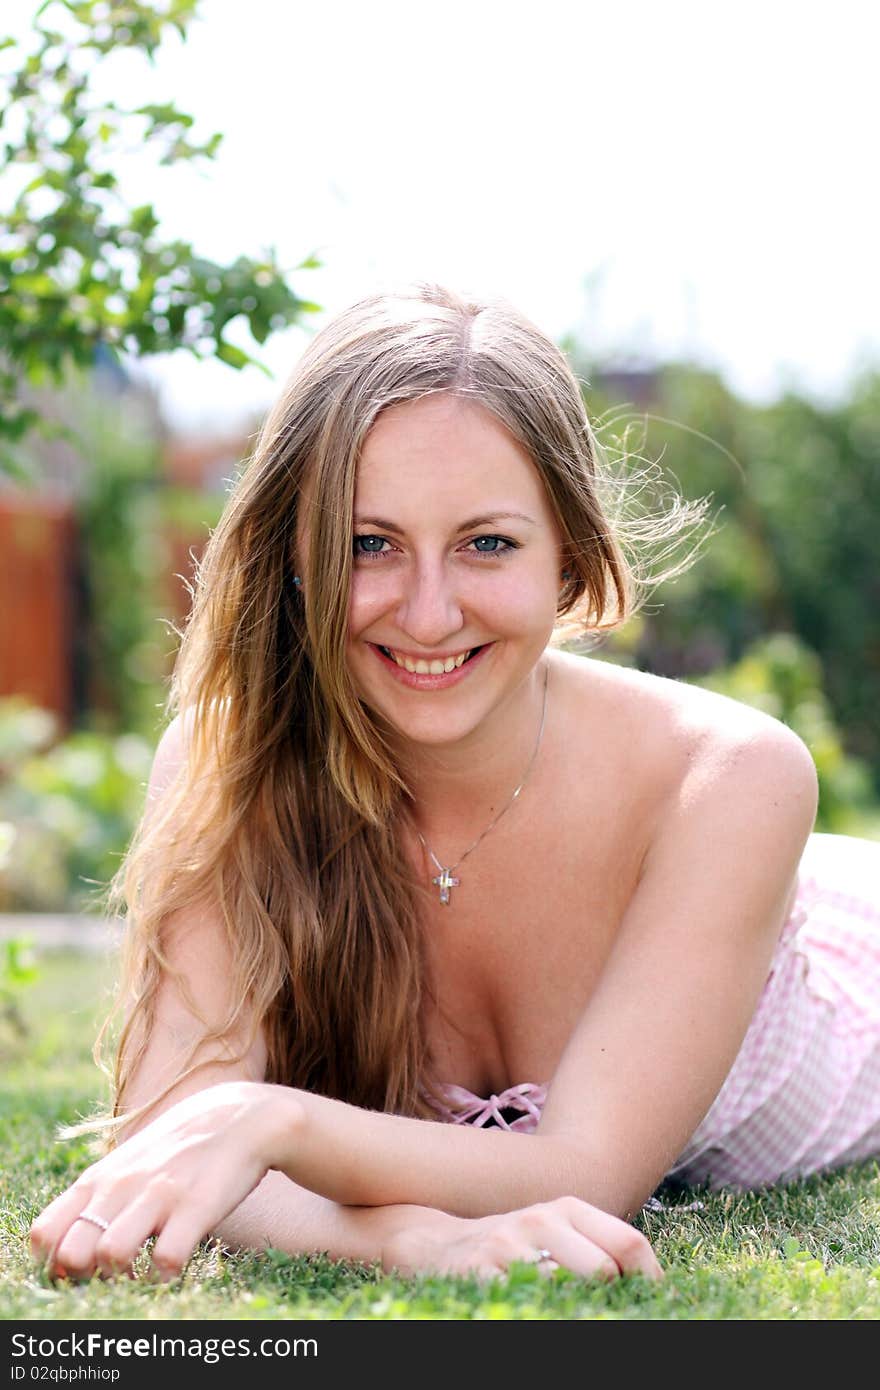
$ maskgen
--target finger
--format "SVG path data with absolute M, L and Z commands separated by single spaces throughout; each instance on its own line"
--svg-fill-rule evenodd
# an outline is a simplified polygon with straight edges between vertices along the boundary
M 90 1194 L 84 1187 L 74 1184 L 53 1200 L 32 1223 L 29 1234 L 31 1252 L 34 1259 L 50 1262 L 56 1247 L 80 1212 L 86 1208 Z
M 86 1220 L 83 1214 L 92 1207 L 95 1198 L 93 1193 L 73 1189 L 64 1195 L 64 1203 L 53 1204 L 54 1209 L 50 1217 L 38 1219 L 31 1231 L 31 1246 L 34 1257 L 45 1261 L 47 1274 L 52 1278 L 87 1277 L 93 1272 L 92 1252 L 103 1230 L 98 1223 Z M 103 1215 L 95 1206 L 95 1215 Z
M 468 1268 L 464 1273 L 475 1278 L 482 1287 L 495 1281 L 504 1281 L 509 1273 L 509 1266 L 495 1262 L 488 1263 L 481 1262 Z
M 135 1260 L 149 1238 L 159 1230 L 166 1214 L 161 1203 L 155 1195 L 144 1191 L 122 1209 L 99 1238 L 95 1247 L 96 1270 L 107 1278 L 123 1274 L 133 1276 Z
M 98 1268 L 96 1251 L 100 1241 L 105 1238 L 125 1200 L 121 1193 L 87 1191 L 78 1193 L 80 1210 L 74 1214 L 67 1212 L 67 1229 L 61 1233 L 49 1255 L 49 1272 L 54 1277 L 90 1278 Z
M 249 1156 L 249 1161 L 236 1172 L 215 1165 L 215 1170 L 203 1171 L 200 1184 L 166 1184 L 161 1188 L 167 1208 L 167 1216 L 162 1222 L 151 1257 L 155 1269 L 163 1279 L 174 1279 L 182 1273 L 196 1246 L 251 1194 L 265 1175 L 266 1169 Z
M 510 1273 L 514 1266 L 526 1266 L 535 1270 L 544 1277 L 552 1275 L 560 1266 L 558 1261 L 551 1256 L 544 1256 L 539 1258 L 533 1246 L 513 1256 L 501 1266 L 505 1273 Z
M 50 1258 L 49 1272 L 52 1277 L 60 1278 L 89 1279 L 96 1270 L 95 1251 L 99 1237 L 103 1234 L 98 1227 L 87 1222 L 75 1219 L 58 1242 Z
M 571 1226 L 561 1225 L 547 1236 L 546 1247 L 550 1252 L 550 1256 L 539 1261 L 535 1259 L 534 1250 L 522 1256 L 542 1274 L 551 1275 L 558 1267 L 563 1267 L 585 1278 L 599 1278 L 610 1281 L 619 1277 L 621 1272 L 617 1263 L 603 1247 Z
M 177 1209 L 172 1211 L 162 1226 L 151 1254 L 152 1264 L 160 1280 L 167 1282 L 180 1276 L 197 1245 L 210 1231 L 212 1222 L 191 1207 L 186 1210 Z
M 67 1230 L 59 1240 L 50 1258 L 50 1273 L 60 1279 L 90 1279 L 97 1268 L 97 1245 L 107 1233 L 94 1223 L 75 1216 Z
M 550 1278 L 561 1267 L 559 1262 L 550 1258 L 546 1258 L 539 1261 L 534 1258 L 534 1254 L 518 1257 L 510 1263 L 505 1272 L 510 1275 L 514 1265 L 526 1265 L 534 1269 L 543 1278 Z
M 651 1279 L 658 1280 L 664 1277 L 662 1268 L 647 1239 L 631 1225 L 597 1208 L 576 1200 L 567 1214 L 572 1225 L 588 1239 L 596 1244 L 611 1257 L 622 1274 L 640 1273 Z

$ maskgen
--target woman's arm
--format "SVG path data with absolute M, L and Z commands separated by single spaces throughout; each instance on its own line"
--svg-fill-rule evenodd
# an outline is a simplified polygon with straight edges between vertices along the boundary
M 162 1091 L 177 1076 L 190 1048 L 226 1013 L 229 1002 L 228 984 L 232 971 L 219 911 L 210 901 L 172 914 L 164 925 L 163 944 L 170 963 L 181 979 L 168 973 L 160 984 L 146 1048 L 125 1090 L 125 1109 L 136 1110 Z M 445 1218 L 416 1206 L 363 1209 L 346 1206 L 302 1188 L 280 1173 L 272 1172 L 216 1227 L 215 1234 L 237 1248 L 264 1249 L 270 1245 L 292 1254 L 322 1251 L 334 1257 L 371 1261 L 381 1258 L 390 1239 L 402 1231 L 431 1224 L 428 1217 Z M 246 1048 L 249 1018 L 245 1016 L 227 1048 L 217 1043 L 202 1045 L 193 1059 L 205 1065 L 173 1088 L 163 1100 L 121 1128 L 121 1146 L 184 1099 L 221 1083 L 264 1080 L 267 1052 L 260 1032 Z M 164 732 L 155 755 L 146 796 L 147 817 L 153 815 L 185 756 L 185 734 L 179 717 Z M 74 1247 L 66 1250 L 68 1270 L 86 1275 L 107 1263 L 94 1257 L 99 1228 L 78 1222 Z M 35 1222 L 34 1248 L 48 1254 L 41 1232 L 55 1232 L 51 1217 Z M 244 1053 L 238 1062 L 225 1061 L 235 1050 Z M 191 1012 L 191 1001 L 202 1018 Z
M 387 1210 L 374 1213 L 338 1203 L 306 1189 L 277 1172 L 269 1172 L 246 1198 L 212 1232 L 231 1246 L 259 1250 L 272 1246 L 292 1254 L 323 1251 L 335 1258 L 350 1258 L 368 1262 L 382 1258 L 383 1243 L 402 1225 L 423 1215 L 420 1209 Z M 200 909 L 189 909 L 169 919 L 166 937 L 169 962 L 180 971 L 193 1002 L 209 1026 L 223 1015 L 231 970 L 217 915 L 207 903 Z M 130 1110 L 146 1103 L 177 1075 L 189 1049 L 205 1031 L 206 1025 L 193 1015 L 174 976 L 167 975 L 160 987 L 146 1051 L 126 1090 L 125 1101 Z M 221 1060 L 225 1049 L 216 1044 L 206 1044 L 194 1055 L 203 1065 L 186 1080 L 173 1087 L 162 1101 L 122 1128 L 122 1146 L 186 1098 L 225 1083 L 264 1081 L 267 1051 L 260 1033 L 238 1063 Z M 237 1037 L 229 1041 L 238 1051 L 244 1050 L 246 1018 Z
M 343 1205 L 298 1185 L 280 1172 L 270 1170 L 236 1208 L 212 1226 L 212 1233 L 233 1248 L 263 1250 L 270 1246 L 292 1254 L 320 1252 L 367 1263 L 383 1260 L 391 1239 L 408 1228 L 430 1225 L 429 1217 L 443 1218 L 416 1205 L 370 1208 Z M 207 904 L 200 910 L 191 909 L 169 922 L 167 949 L 169 960 L 181 973 L 196 1006 L 210 1024 L 222 1015 L 230 971 L 217 916 Z M 173 975 L 162 981 L 147 1050 L 125 1093 L 129 1109 L 147 1102 L 175 1077 L 188 1050 L 206 1028 L 191 1012 Z M 229 1083 L 264 1081 L 267 1051 L 260 1033 L 238 1063 L 210 1059 L 223 1051 L 217 1044 L 203 1046 L 195 1057 L 205 1065 L 169 1092 L 168 1097 L 123 1129 L 120 1149 L 185 1099 Z M 76 1230 L 77 1246 L 72 1257 L 67 1250 L 67 1270 L 88 1276 L 94 1266 L 109 1272 L 109 1262 L 96 1245 L 97 1230 L 81 1223 Z M 170 1273 L 180 1267 L 179 1251 L 173 1250 L 166 1265 Z M 240 1035 L 231 1041 L 241 1051 L 246 1018 Z M 285 1087 L 272 1088 L 273 1094 L 284 1097 Z M 227 1162 L 234 1168 L 237 1159 L 230 1151 Z
M 560 1061 L 541 1122 L 534 1136 L 440 1124 L 361 1110 L 324 1097 L 292 1092 L 274 1144 L 279 1168 L 304 1185 L 344 1203 L 418 1203 L 468 1217 L 508 1210 L 568 1193 L 629 1220 L 671 1166 L 711 1104 L 734 1060 L 766 979 L 803 848 L 814 823 L 817 797 L 815 768 L 804 744 L 784 726 L 768 720 L 696 757 L 657 836 L 601 979 Z
M 439 1239 L 458 1224 L 446 1214 L 416 1204 L 367 1207 L 346 1206 L 305 1189 L 277 1171 L 269 1171 L 256 1188 L 227 1218 L 215 1224 L 212 1233 L 231 1249 L 264 1250 L 271 1247 L 293 1255 L 305 1253 L 324 1253 L 333 1259 L 347 1259 L 369 1264 L 377 1261 L 389 1270 L 396 1262 L 395 1253 L 402 1238 L 424 1233 Z
M 198 1240 L 219 1229 L 251 1197 L 275 1161 L 275 1140 L 297 1101 L 288 1089 L 252 1082 L 226 1082 L 195 1093 L 181 1101 L 91 1167 L 43 1212 L 31 1231 L 34 1254 L 47 1260 L 51 1273 L 62 1276 L 131 1273 L 139 1251 L 151 1235 L 157 1236 L 151 1255 L 154 1267 L 166 1278 L 180 1274 Z M 609 1277 L 637 1271 L 657 1279 L 662 1273 L 648 1242 L 630 1226 L 572 1196 L 506 1213 L 468 1219 L 408 1204 L 348 1213 L 352 1224 L 345 1230 L 319 1230 L 319 1249 L 383 1264 L 406 1273 L 425 1270 L 490 1276 L 505 1271 L 514 1260 L 539 1261 L 544 1273 L 563 1264 L 576 1273 Z M 309 1211 L 304 1230 L 301 1209 L 287 1249 L 298 1252 L 309 1237 Z M 270 1202 L 282 1202 L 281 1217 L 290 1210 L 285 1193 L 276 1185 L 266 1195 Z M 284 1227 L 277 1206 L 266 1209 L 263 1217 L 272 1230 Z

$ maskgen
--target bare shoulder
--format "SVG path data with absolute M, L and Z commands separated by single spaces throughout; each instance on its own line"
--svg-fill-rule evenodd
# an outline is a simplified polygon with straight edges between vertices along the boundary
M 186 762 L 190 738 L 191 720 L 188 715 L 177 714 L 161 733 L 154 755 L 146 795 L 146 810 L 149 814 L 160 801 Z
M 147 798 L 148 807 L 161 798 L 186 763 L 192 746 L 195 727 L 193 709 L 188 709 L 175 715 L 160 735 L 154 755 L 148 787 Z
M 734 765 L 754 768 L 756 774 L 785 775 L 808 788 L 816 786 L 815 764 L 807 746 L 791 728 L 764 712 L 717 692 L 598 659 L 557 651 L 553 657 L 577 708 L 586 710 L 591 727 L 602 728 L 620 773 L 653 786 L 665 798 L 675 798 L 696 780 L 721 778 Z
M 156 796 L 164 789 L 177 773 L 185 760 L 187 748 L 187 730 L 182 716 L 178 714 L 170 722 L 163 731 L 159 739 L 154 756 L 151 775 L 151 793 Z

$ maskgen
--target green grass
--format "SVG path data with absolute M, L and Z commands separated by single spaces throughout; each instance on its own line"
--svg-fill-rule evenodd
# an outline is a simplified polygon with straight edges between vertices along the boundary
M 596 1284 L 559 1270 L 549 1281 L 529 1267 L 518 1267 L 504 1280 L 481 1286 L 471 1279 L 389 1278 L 376 1268 L 333 1262 L 320 1255 L 292 1258 L 273 1251 L 260 1255 L 231 1255 L 209 1242 L 196 1253 L 180 1281 L 158 1286 L 145 1279 L 52 1284 L 29 1259 L 26 1233 L 32 1217 L 76 1176 L 89 1159 L 83 1142 L 56 1143 L 54 1126 L 87 1111 L 101 1089 L 90 1055 L 91 1041 L 111 983 L 106 962 L 59 952 L 43 958 L 40 979 L 21 1002 L 30 1030 L 26 1051 L 4 1034 L 0 1062 L 4 1077 L 0 1109 L 0 1317 L 35 1319 L 405 1319 L 872 1319 L 880 1316 L 880 1171 L 877 1162 L 761 1194 L 688 1192 L 669 1195 L 665 1211 L 643 1213 L 640 1221 L 668 1274 L 659 1286 L 639 1277 Z M 696 1196 L 703 1209 L 687 1209 Z

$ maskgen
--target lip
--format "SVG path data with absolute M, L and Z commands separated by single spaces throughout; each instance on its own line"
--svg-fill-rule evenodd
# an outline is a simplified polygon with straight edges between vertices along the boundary
M 450 672 L 437 675 L 411 673 L 387 657 L 376 644 L 368 643 L 368 645 L 385 668 L 403 685 L 412 689 L 429 692 L 448 688 L 457 684 L 468 676 L 487 656 L 494 646 L 494 643 L 484 644 L 472 659 Z

